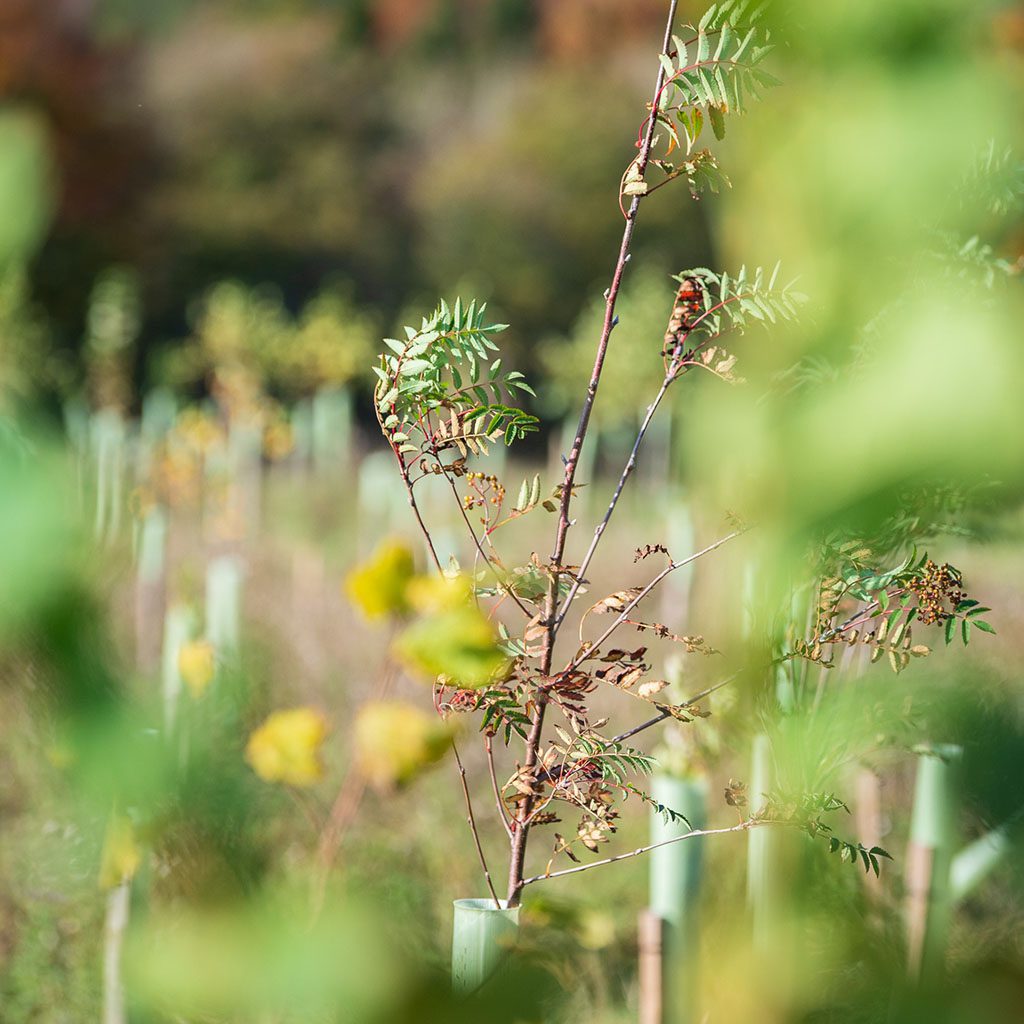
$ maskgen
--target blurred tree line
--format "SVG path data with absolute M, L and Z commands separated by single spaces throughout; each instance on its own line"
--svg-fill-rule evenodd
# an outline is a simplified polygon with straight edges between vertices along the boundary
M 61 370 L 43 383 L 78 381 L 88 298 L 97 278 L 113 264 L 133 268 L 141 287 L 142 320 L 135 379 L 148 385 L 164 363 L 153 356 L 187 334 L 191 307 L 220 280 L 276 286 L 288 310 L 295 312 L 326 287 L 340 286 L 385 331 L 459 287 L 490 300 L 494 313 L 513 322 L 512 356 L 533 365 L 606 286 L 620 230 L 614 185 L 633 153 L 629 142 L 643 115 L 654 26 L 664 14 L 659 0 L 623 5 L 612 0 L 497 0 L 215 0 L 154 0 L 146 5 L 120 0 L 1 0 L 0 105 L 34 119 L 50 153 L 49 227 L 36 251 L 22 255 L 24 307 L 15 312 L 53 347 Z M 651 206 L 636 256 L 663 272 L 666 316 L 671 300 L 669 273 L 709 258 L 703 212 L 682 193 L 667 189 Z

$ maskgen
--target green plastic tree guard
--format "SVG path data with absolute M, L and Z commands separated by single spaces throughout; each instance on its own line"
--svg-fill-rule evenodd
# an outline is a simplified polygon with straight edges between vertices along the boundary
M 120 413 L 114 409 L 102 409 L 94 414 L 90 424 L 91 444 L 96 465 L 96 508 L 94 531 L 96 538 L 105 542 L 112 542 L 120 526 L 122 512 L 124 461 L 124 449 L 126 438 L 126 428 Z
M 206 582 L 206 637 L 213 646 L 220 658 L 231 659 L 237 654 L 239 647 L 241 611 L 242 569 L 239 559 L 226 555 L 211 560 L 207 567 Z
M 771 828 L 751 828 L 748 833 L 747 899 L 753 915 L 753 931 L 755 947 L 763 949 L 769 943 L 777 913 L 778 880 L 774 877 L 778 860 L 777 839 Z M 770 739 L 765 733 L 755 735 L 752 746 L 751 772 L 748 790 L 749 814 L 756 814 L 764 808 L 767 794 L 771 791 L 774 781 Z
M 316 392 L 312 400 L 311 419 L 312 444 L 314 463 L 319 472 L 341 472 L 350 464 L 352 437 L 352 396 L 344 387 L 325 387 Z
M 166 513 L 162 507 L 156 506 L 146 516 L 138 528 L 135 615 L 137 663 L 140 669 L 147 672 L 155 670 L 160 657 L 160 640 L 164 608 L 164 577 L 168 522 Z
M 173 392 L 167 387 L 159 386 L 149 391 L 142 400 L 140 434 L 149 444 L 155 444 L 160 440 L 173 428 L 177 413 L 177 400 Z
M 699 838 L 675 843 L 652 850 L 650 857 L 650 909 L 664 920 L 678 927 L 694 917 L 694 900 L 699 890 L 703 850 Z M 685 816 L 694 830 L 703 828 L 706 822 L 707 784 L 705 779 L 658 775 L 652 780 L 651 795 L 657 802 Z M 660 814 L 651 810 L 651 843 L 660 843 L 683 835 L 692 830 L 683 822 L 666 822 Z
M 667 1020 L 680 1024 L 700 1019 L 694 996 L 698 941 L 698 908 L 703 857 L 703 839 L 695 838 L 655 848 L 650 855 L 650 911 L 662 921 L 663 989 L 661 1003 Z M 707 783 L 705 778 L 659 775 L 652 781 L 651 796 L 659 803 L 685 816 L 689 822 L 666 822 L 661 815 L 651 811 L 651 843 L 663 842 L 706 826 Z
M 451 960 L 453 989 L 456 993 L 468 995 L 478 989 L 501 968 L 515 942 L 518 930 L 519 908 L 496 907 L 492 898 L 454 900 L 454 917 Z
M 1011 852 L 1012 844 L 1008 829 L 1003 827 L 991 831 L 968 845 L 953 858 L 950 877 L 950 887 L 953 900 L 957 901 L 969 895 Z
M 229 507 L 245 526 L 245 536 L 252 537 L 259 531 L 262 507 L 262 485 L 263 481 L 262 458 L 263 441 L 261 428 L 253 423 L 232 423 L 228 439 L 228 461 L 230 488 Z
M 945 745 L 927 748 L 919 755 L 907 863 L 906 922 L 907 926 L 908 969 L 911 977 L 925 981 L 933 979 L 941 971 L 950 914 L 950 874 L 956 825 L 957 795 L 957 768 L 963 751 L 959 746 Z
M 313 409 L 312 398 L 303 398 L 296 403 L 291 412 L 291 425 L 293 433 L 296 459 L 300 465 L 307 466 L 311 463 L 313 450 Z

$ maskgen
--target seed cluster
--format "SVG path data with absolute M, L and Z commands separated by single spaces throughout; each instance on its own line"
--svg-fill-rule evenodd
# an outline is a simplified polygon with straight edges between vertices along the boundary
M 940 624 L 953 617 L 955 610 L 965 596 L 962 586 L 962 579 L 959 572 L 947 563 L 941 566 L 929 559 L 921 569 L 920 574 L 908 583 L 909 588 L 914 594 L 919 604 L 918 619 L 923 625 Z
M 479 472 L 470 472 L 465 475 L 473 492 L 462 497 L 463 508 L 468 511 L 474 508 L 483 508 L 488 502 L 495 506 L 500 506 L 504 500 L 505 490 L 496 475 Z

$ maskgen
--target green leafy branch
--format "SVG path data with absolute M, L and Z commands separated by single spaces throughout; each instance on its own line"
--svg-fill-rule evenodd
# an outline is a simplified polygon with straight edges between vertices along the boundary
M 660 57 L 666 74 L 666 81 L 657 105 L 657 118 L 676 147 L 684 147 L 670 115 L 674 114 L 683 130 L 687 154 L 691 152 L 702 130 L 705 111 L 716 137 L 722 139 L 725 133 L 725 113 L 743 113 L 748 100 L 757 100 L 763 88 L 779 84 L 778 80 L 759 66 L 773 49 L 768 31 L 758 24 L 763 6 L 746 14 L 747 0 L 727 1 L 709 8 L 696 27 L 690 26 L 696 34 L 688 41 L 673 35 L 673 51 Z
M 1012 147 L 997 149 L 994 139 L 988 145 L 965 176 L 958 191 L 962 203 L 981 200 L 990 213 L 996 216 L 1003 216 L 1019 209 L 1024 201 L 1024 162 Z
M 674 279 L 681 283 L 687 279 L 697 279 L 703 293 L 704 311 L 695 319 L 690 334 L 699 329 L 705 334 L 718 336 L 729 328 L 744 329 L 749 323 L 748 318 L 759 322 L 776 323 L 779 319 L 795 320 L 799 313 L 799 306 L 807 302 L 807 295 L 794 289 L 796 278 L 784 284 L 779 284 L 780 262 L 769 271 L 759 266 L 750 270 L 744 265 L 734 277 L 725 272 L 719 274 L 707 268 L 695 268 L 676 275 Z
M 841 839 L 834 834 L 832 826 L 823 821 L 821 815 L 843 809 L 849 815 L 850 807 L 833 793 L 813 793 L 789 794 L 776 792 L 768 795 L 764 808 L 753 817 L 755 821 L 780 823 L 796 826 L 813 838 L 827 838 L 829 853 L 840 854 L 840 859 L 856 865 L 862 864 L 865 872 L 872 871 L 877 877 L 880 872 L 880 858 L 893 860 L 888 852 L 879 846 L 868 848 L 861 843 Z
M 835 662 L 826 654 L 826 645 L 859 643 L 872 646 L 871 663 L 886 655 L 897 675 L 908 665 L 911 658 L 929 655 L 930 647 L 913 643 L 912 624 L 916 619 L 923 624 L 942 626 L 947 646 L 959 635 L 966 647 L 972 627 L 988 633 L 995 633 L 994 627 L 980 616 L 992 610 L 964 593 L 962 574 L 948 563 L 939 567 L 926 552 L 918 556 L 916 549 L 894 567 L 882 570 L 872 563 L 870 549 L 850 540 L 832 551 L 839 564 L 835 575 L 823 576 L 820 582 L 814 634 L 809 641 L 795 640 L 790 654 L 830 668 Z M 842 602 L 851 598 L 864 605 L 841 624 L 834 623 Z M 865 628 L 876 621 L 874 628 Z
M 537 429 L 538 419 L 512 404 L 518 392 L 534 393 L 520 372 L 503 370 L 493 337 L 508 326 L 485 322 L 486 305 L 473 302 L 464 309 L 460 298 L 451 306 L 443 301 L 430 317 L 423 318 L 420 329 L 405 328 L 406 340 L 384 339 L 387 346 L 374 370 L 378 379 L 374 394 L 375 405 L 382 431 L 401 461 L 409 454 L 429 454 L 437 457 L 444 449 L 457 449 L 461 455 L 486 453 L 488 443 L 502 439 L 508 445 Z
M 628 166 L 620 185 L 620 208 L 622 196 L 645 196 L 678 177 L 685 176 L 694 200 L 707 190 L 716 193 L 730 184 L 709 149 L 694 151 L 706 121 L 710 121 L 715 138 L 724 139 L 726 114 L 744 112 L 749 101 L 759 99 L 763 89 L 780 83 L 760 66 L 774 48 L 767 30 L 758 24 L 764 5 L 748 11 L 749 0 L 726 0 L 709 8 L 697 26 L 687 26 L 694 34 L 689 40 L 673 34 L 669 51 L 660 55 L 664 80 L 640 132 L 636 148 L 641 149 L 644 133 L 651 120 L 668 136 L 668 145 L 663 157 L 649 160 L 665 174 L 664 180 L 652 185 L 643 178 L 647 160 L 639 157 Z M 678 165 L 667 160 L 677 148 L 686 158 Z
M 650 794 L 629 783 L 625 783 L 622 787 L 628 793 L 638 798 L 645 804 L 652 808 L 662 819 L 667 824 L 684 824 L 689 830 L 694 826 L 684 814 L 658 801 Z
M 779 285 L 780 263 L 769 271 L 760 266 L 750 270 L 744 265 L 734 277 L 725 272 L 720 274 L 707 268 L 692 268 L 673 277 L 682 285 L 689 284 L 697 289 L 696 308 L 677 330 L 666 335 L 665 357 L 667 370 L 674 365 L 673 378 L 692 367 L 704 369 L 732 384 L 741 381 L 732 372 L 736 359 L 729 352 L 711 343 L 730 330 L 744 331 L 752 322 L 776 324 L 779 320 L 796 320 L 800 307 L 808 298 L 794 288 L 795 280 Z

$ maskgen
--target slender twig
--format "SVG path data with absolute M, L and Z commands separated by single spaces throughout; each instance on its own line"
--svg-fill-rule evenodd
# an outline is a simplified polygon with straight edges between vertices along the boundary
M 453 740 L 451 744 L 460 778 L 466 807 L 467 819 L 487 885 L 495 904 L 496 908 L 500 909 L 501 905 L 493 885 L 481 843 L 476 823 L 466 776 L 466 772 L 455 742 Z
M 495 902 L 496 907 L 500 907 L 500 902 L 497 896 L 492 882 L 476 824 L 464 766 L 454 741 L 451 744 L 454 754 L 466 805 L 467 817 L 487 886 Z M 443 573 L 443 569 L 435 550 L 429 533 L 420 515 L 411 486 L 408 483 L 408 474 L 403 463 L 402 468 L 403 481 L 405 479 L 410 504 L 414 511 L 423 533 L 426 538 L 438 572 Z
M 673 716 L 670 711 L 666 710 L 648 720 L 612 738 L 611 743 L 619 743 Z M 739 678 L 744 672 L 741 670 L 709 687 L 677 706 L 684 709 L 693 705 L 698 701 Z
M 575 579 L 556 619 L 554 629 L 556 633 L 570 610 L 572 602 L 585 580 L 585 575 L 603 535 L 608 525 L 628 479 L 635 468 L 639 450 L 655 414 L 670 386 L 683 375 L 678 371 L 688 369 L 688 364 L 680 359 L 678 351 L 667 367 L 664 379 L 654 400 L 648 407 L 626 463 L 604 516 L 595 529 L 594 536 L 575 574 Z M 704 311 L 689 327 L 688 333 L 692 332 L 714 313 L 731 302 L 740 300 L 747 295 L 739 292 Z M 686 361 L 690 359 L 719 334 L 705 340 L 694 349 L 686 354 Z
M 745 831 L 760 825 L 775 824 L 775 822 L 752 820 L 746 820 L 734 826 L 715 829 L 694 829 L 682 835 L 665 840 L 600 860 L 553 872 L 524 879 L 520 885 L 525 886 L 550 879 L 573 874 L 638 856 L 660 847 L 674 843 L 705 836 L 720 835 Z
M 553 627 L 555 634 L 570 610 L 572 602 L 584 581 L 587 570 L 595 554 L 605 530 L 608 526 L 627 481 L 635 468 L 639 450 L 655 414 L 670 385 L 675 378 L 674 373 L 670 367 L 655 398 L 648 408 L 616 487 L 602 520 L 598 523 L 589 547 L 575 575 L 574 581 L 563 603 Z
M 314 834 L 319 833 L 321 829 L 321 823 L 316 811 L 311 805 L 309 800 L 298 790 L 290 786 L 285 789 L 294 804 L 299 810 L 305 819 L 307 824 Z
M 476 824 L 464 766 L 454 741 L 451 744 L 453 750 L 466 805 L 467 819 L 487 885 L 496 906 L 500 908 L 500 902 L 497 896 L 492 882 Z M 434 545 L 432 537 L 423 519 L 416 501 L 413 486 L 410 480 L 409 470 L 397 449 L 395 453 L 398 459 L 402 478 L 407 492 L 409 504 L 414 513 L 422 533 L 425 538 L 431 555 L 438 572 L 443 574 L 444 571 Z M 475 534 L 467 520 L 471 533 Z M 342 794 L 338 794 L 341 801 Z
M 328 875 L 337 853 L 360 807 L 367 788 L 366 774 L 351 765 L 347 771 L 320 835 L 317 851 L 318 872 L 314 879 L 312 894 L 312 910 L 314 919 L 322 909 Z M 380 700 L 387 696 L 398 670 L 395 662 L 389 658 L 380 672 L 373 699 Z
M 511 840 L 512 831 L 499 784 L 497 778 L 491 737 L 488 733 L 485 737 L 485 748 L 490 778 L 497 808 L 506 833 Z
M 434 563 L 439 572 L 443 572 L 442 565 L 435 549 L 432 537 L 423 519 L 415 497 L 413 487 L 410 481 L 409 472 L 404 462 L 400 460 L 400 467 L 402 478 L 406 488 L 409 504 L 415 516 L 422 533 L 425 538 Z
M 622 611 L 598 639 L 585 645 L 583 649 L 575 655 L 563 671 L 563 674 L 572 671 L 583 661 L 593 657 L 616 630 L 627 619 L 630 612 L 657 587 L 660 582 L 671 573 L 716 549 L 745 532 L 747 528 L 742 528 L 729 533 L 706 547 L 684 559 L 672 562 L 659 573 L 624 607 Z
M 610 337 L 616 323 L 615 306 L 630 251 L 641 196 L 635 195 L 632 199 L 626 218 L 620 248 L 611 283 L 606 294 L 606 311 L 593 367 L 572 447 L 566 460 L 555 540 L 549 562 L 551 571 L 544 608 L 545 635 L 542 647 L 540 670 L 543 675 L 549 674 L 554 654 L 555 624 L 558 607 L 559 580 L 570 522 L 569 515 L 575 476 L 601 377 Z M 518 826 L 511 840 L 508 905 L 517 906 L 519 902 L 527 841 L 530 829 L 527 823 L 535 799 L 528 794 L 520 804 L 517 814 Z M 543 730 L 547 694 L 542 688 L 537 695 L 533 719 L 527 741 L 523 770 L 528 773 L 535 767 Z M 644 174 L 651 154 L 657 119 L 651 115 L 636 162 L 640 177 Z M 670 1 L 661 53 L 666 53 L 669 49 L 678 0 Z M 667 76 L 660 62 L 654 89 L 653 112 L 656 107 Z
M 535 614 L 529 610 L 515 593 L 511 585 L 504 580 L 499 570 L 483 547 L 463 505 L 454 482 L 448 474 L 443 474 L 449 485 L 462 518 L 479 554 L 494 576 L 500 589 L 509 596 L 529 620 Z

